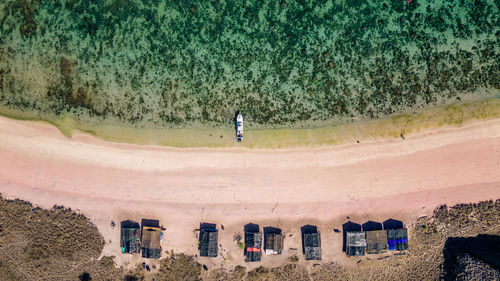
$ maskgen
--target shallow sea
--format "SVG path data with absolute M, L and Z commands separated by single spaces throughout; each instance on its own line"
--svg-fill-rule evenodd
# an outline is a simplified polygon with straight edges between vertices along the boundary
M 205 122 L 224 125 L 230 124 L 237 110 L 243 111 L 247 120 L 256 125 L 290 124 L 300 122 L 382 117 L 389 114 L 472 98 L 479 93 L 499 93 L 499 3 L 493 0 L 466 1 L 434 0 L 382 0 L 228 1 L 141 1 L 137 0 L 79 1 L 7 1 L 0 5 L 0 47 L 2 59 L 0 65 L 0 105 L 16 109 L 34 110 L 57 116 L 68 114 L 83 120 L 114 120 L 119 123 L 146 125 L 185 124 L 191 122 Z

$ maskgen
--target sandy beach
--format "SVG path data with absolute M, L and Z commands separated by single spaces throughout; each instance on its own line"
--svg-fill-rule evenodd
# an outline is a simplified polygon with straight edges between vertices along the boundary
M 418 217 L 428 215 L 440 204 L 455 204 L 500 198 L 500 119 L 478 122 L 455 129 L 441 129 L 397 139 L 378 140 L 374 142 L 331 147 L 270 150 L 230 148 L 226 149 L 187 149 L 123 144 L 107 142 L 82 134 L 76 134 L 69 140 L 54 127 L 40 123 L 14 120 L 0 117 L 0 191 L 5 197 L 24 199 L 42 207 L 50 207 L 56 204 L 71 208 L 87 216 L 95 223 L 107 242 L 102 255 L 115 255 L 118 265 L 131 265 L 140 258 L 121 254 L 119 246 L 119 227 L 111 227 L 110 222 L 131 219 L 139 221 L 143 218 L 159 219 L 166 230 L 162 249 L 191 254 L 197 254 L 195 231 L 201 221 L 225 225 L 218 235 L 223 250 L 217 259 L 199 259 L 211 267 L 223 265 L 229 268 L 237 264 L 244 264 L 242 252 L 233 240 L 233 235 L 238 232 L 242 233 L 244 224 L 252 222 L 264 226 L 281 227 L 286 234 L 284 255 L 280 256 L 264 256 L 261 262 L 246 266 L 250 268 L 263 264 L 267 266 L 279 265 L 296 252 L 301 257 L 300 227 L 306 224 L 317 225 L 322 234 L 323 262 L 349 263 L 342 252 L 342 235 L 332 232 L 349 220 L 361 224 L 371 220 L 381 222 L 392 217 L 409 225 Z

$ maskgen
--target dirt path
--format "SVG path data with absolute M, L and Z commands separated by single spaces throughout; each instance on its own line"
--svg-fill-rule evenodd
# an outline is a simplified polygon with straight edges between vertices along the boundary
M 285 255 L 278 257 L 263 257 L 263 263 L 270 266 L 280 264 L 296 251 L 289 248 L 300 248 L 300 227 L 305 224 L 317 224 L 322 233 L 323 261 L 347 262 L 341 251 L 341 235 L 332 233 L 333 228 L 340 228 L 347 218 L 360 224 L 369 220 L 382 221 L 392 217 L 409 224 L 418 216 L 426 215 L 439 204 L 450 204 L 500 198 L 500 120 L 486 121 L 455 130 L 434 131 L 420 136 L 409 136 L 404 140 L 391 140 L 337 147 L 277 150 L 217 149 L 181 149 L 109 143 L 84 135 L 75 135 L 71 140 L 63 136 L 54 127 L 38 123 L 18 121 L 0 117 L 0 192 L 9 197 L 19 197 L 44 207 L 56 204 L 77 209 L 92 219 L 109 243 L 103 254 L 116 256 L 121 265 L 137 259 L 119 253 L 119 229 L 110 227 L 110 220 L 157 218 L 167 229 L 162 248 L 196 254 L 196 242 L 193 231 L 201 221 L 222 224 L 226 227 L 220 234 L 220 242 L 224 249 L 220 258 L 204 262 L 214 267 L 219 263 L 229 266 L 243 263 L 242 252 L 233 241 L 233 233 L 242 232 L 243 225 L 250 222 L 281 227 L 288 235 L 285 241 Z

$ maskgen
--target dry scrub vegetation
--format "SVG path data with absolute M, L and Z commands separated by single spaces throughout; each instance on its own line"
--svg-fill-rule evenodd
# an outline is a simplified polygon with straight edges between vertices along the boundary
M 121 268 L 116 268 L 112 257 L 105 257 L 98 261 L 104 242 L 96 227 L 83 216 L 59 206 L 55 206 L 49 210 L 34 208 L 30 203 L 19 200 L 6 200 L 0 197 L 0 280 L 123 280 L 127 281 L 158 280 L 205 280 L 209 281 L 222 280 L 272 281 L 277 280 L 374 280 L 454 280 L 453 276 L 460 276 L 461 272 L 449 272 L 458 268 L 453 265 L 454 260 L 447 260 L 443 254 L 446 242 L 452 237 L 471 237 L 480 234 L 500 235 L 500 200 L 482 202 L 475 204 L 463 204 L 452 207 L 442 206 L 434 211 L 433 216 L 418 219 L 410 228 L 410 250 L 401 255 L 368 256 L 360 259 L 359 263 L 351 267 L 327 263 L 314 266 L 309 270 L 295 262 L 272 269 L 262 267 L 246 272 L 245 267 L 237 266 L 234 270 L 214 269 L 207 271 L 197 262 L 195 257 L 182 254 L 169 253 L 160 263 L 160 269 L 155 273 L 147 273 L 139 267 L 133 272 L 126 272 Z M 496 254 L 490 254 L 494 260 Z
M 6 200 L 0 197 L 0 280 L 10 281 L 19 280 L 77 280 L 86 273 L 92 276 L 92 280 L 122 280 L 113 277 L 122 274 L 119 270 L 115 268 L 113 260 L 109 257 L 97 260 L 103 248 L 104 241 L 97 229 L 87 218 L 61 206 L 55 206 L 49 210 L 34 207 L 31 203 L 20 200 Z

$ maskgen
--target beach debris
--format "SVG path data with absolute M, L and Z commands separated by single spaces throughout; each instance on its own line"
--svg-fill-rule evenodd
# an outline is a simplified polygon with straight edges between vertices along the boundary
M 233 236 L 233 240 L 238 243 L 241 242 L 242 238 L 242 237 L 241 233 L 237 232 L 239 233 L 235 233 Z
M 294 254 L 294 255 L 291 256 L 287 259 L 291 262 L 297 262 L 299 261 L 299 257 L 298 256 Z
M 279 199 L 275 204 L 273 208 L 272 207 L 271 212 L 275 212 L 274 211 L 277 206 L 279 202 Z

